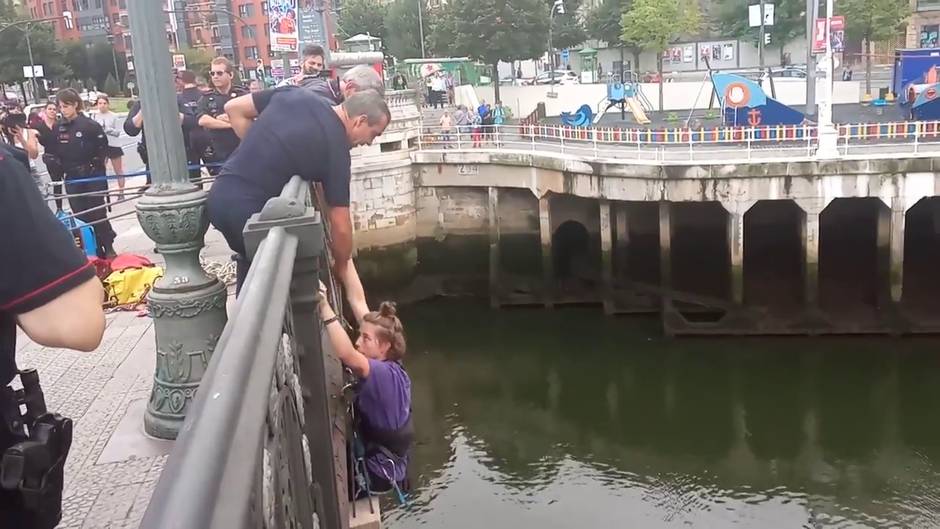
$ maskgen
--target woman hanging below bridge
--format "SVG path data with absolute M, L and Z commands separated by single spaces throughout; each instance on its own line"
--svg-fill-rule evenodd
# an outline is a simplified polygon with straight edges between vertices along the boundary
M 360 323 L 359 335 L 354 345 L 325 296 L 325 289 L 321 283 L 320 312 L 323 326 L 338 358 L 359 380 L 352 409 L 354 419 L 355 441 L 350 448 L 355 462 L 353 496 L 358 497 L 367 493 L 380 493 L 395 490 L 401 501 L 405 500 L 401 489 L 407 489 L 407 465 L 414 434 L 411 413 L 411 381 L 402 364 L 406 348 L 406 342 L 402 324 L 397 316 L 395 303 L 383 302 L 379 310 L 356 316 Z

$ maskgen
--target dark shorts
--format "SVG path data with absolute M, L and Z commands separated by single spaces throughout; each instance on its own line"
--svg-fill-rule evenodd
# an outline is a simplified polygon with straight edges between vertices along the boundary
M 121 147 L 113 146 L 109 146 L 107 149 L 107 157 L 110 159 L 120 158 L 123 157 L 124 153 L 123 149 Z

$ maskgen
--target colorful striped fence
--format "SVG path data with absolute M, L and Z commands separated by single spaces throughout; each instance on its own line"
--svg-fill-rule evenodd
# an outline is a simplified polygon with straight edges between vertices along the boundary
M 521 134 L 526 137 L 541 137 L 581 141 L 594 141 L 606 143 L 649 144 L 672 145 L 694 143 L 720 143 L 750 141 L 799 141 L 817 137 L 816 126 L 802 125 L 788 125 L 745 127 L 706 127 L 695 129 L 683 127 L 658 129 L 601 127 L 597 128 L 578 128 L 552 124 L 522 122 Z M 940 138 L 940 121 L 923 121 L 919 122 L 901 122 L 842 124 L 837 126 L 840 140 L 912 139 Z
M 520 123 L 521 135 L 525 137 L 539 137 L 563 140 L 592 141 L 607 143 L 652 144 L 674 145 L 693 143 L 719 143 L 749 141 L 797 141 L 816 136 L 816 127 L 797 125 L 782 126 L 734 127 L 713 127 L 694 129 L 682 127 L 661 129 L 619 128 L 602 127 L 598 128 L 578 128 L 561 125 L 537 123 Z

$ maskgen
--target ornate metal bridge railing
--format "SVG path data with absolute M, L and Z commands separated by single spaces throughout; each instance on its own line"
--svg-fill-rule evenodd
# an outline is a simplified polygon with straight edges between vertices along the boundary
M 318 212 L 310 205 L 309 187 L 296 176 L 247 224 L 244 235 L 253 260 L 247 279 L 235 303 L 193 405 L 159 481 L 141 526 L 147 529 L 193 528 L 208 529 L 342 528 L 348 525 L 345 446 L 346 424 L 342 392 L 342 368 L 332 351 L 322 341 L 315 299 L 320 271 L 328 270 L 323 226 Z

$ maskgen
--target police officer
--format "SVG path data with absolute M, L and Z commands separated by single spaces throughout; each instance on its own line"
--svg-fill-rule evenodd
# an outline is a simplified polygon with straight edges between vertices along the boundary
M 213 90 L 201 98 L 198 111 L 198 125 L 208 130 L 214 156 L 213 162 L 217 164 L 224 163 L 239 145 L 240 140 L 232 129 L 231 124 L 224 108 L 226 103 L 233 98 L 249 93 L 244 87 L 232 85 L 234 76 L 232 63 L 226 57 L 217 57 L 211 62 L 210 73 Z M 218 174 L 219 167 L 210 168 L 210 174 Z
M 59 92 L 58 100 L 62 117 L 56 124 L 51 134 L 41 135 L 40 140 L 47 152 L 56 157 L 64 174 L 65 188 L 73 214 L 82 221 L 93 225 L 98 247 L 98 257 L 107 258 L 115 256 L 113 242 L 116 236 L 106 215 L 105 196 L 108 190 L 105 163 L 108 153 L 108 140 L 101 125 L 81 113 L 82 101 L 76 90 L 66 89 Z M 99 177 L 92 181 L 83 181 L 94 177 Z
M 194 125 L 197 119 L 200 101 L 204 94 L 198 87 L 196 81 L 196 75 L 190 70 L 179 71 L 178 78 L 182 83 L 182 88 L 177 97 L 179 109 L 187 118 L 191 116 Z M 196 125 L 189 132 L 189 138 L 185 145 L 188 163 L 191 167 L 199 164 L 209 146 L 209 138 L 206 130 Z M 201 178 L 201 172 L 200 168 L 190 169 L 190 179 L 195 180 Z M 207 163 L 211 161 L 207 156 L 203 161 Z
M 40 410 L 27 411 L 28 419 L 21 414 L 17 396 L 9 385 L 18 373 L 15 356 L 18 327 L 34 342 L 50 348 L 63 347 L 91 352 L 100 343 L 105 325 L 102 307 L 103 291 L 94 268 L 76 247 L 71 236 L 46 205 L 29 175 L 27 168 L 0 148 L 0 224 L 5 228 L 4 251 L 0 253 L 0 462 L 6 474 L 0 482 L 0 527 L 23 529 L 52 529 L 61 518 L 62 472 L 70 438 L 71 426 L 69 420 L 53 414 L 36 415 Z M 24 395 L 29 392 L 30 380 L 35 373 L 23 372 Z M 35 484 L 41 479 L 40 491 L 30 491 L 23 482 Z M 17 465 L 20 456 L 25 456 L 25 464 Z M 28 424 L 30 431 L 23 430 L 24 422 Z
M 125 133 L 132 137 L 141 136 L 141 140 L 138 144 L 137 151 L 147 168 L 146 180 L 148 185 L 151 183 L 151 179 L 146 137 L 144 130 L 143 114 L 141 112 L 141 102 L 138 100 L 131 105 L 123 126 Z M 178 97 L 178 106 L 180 122 L 182 128 L 184 143 L 187 149 L 188 154 L 190 142 L 190 133 L 196 126 L 196 119 L 194 114 L 189 112 L 183 107 L 181 102 Z M 191 172 L 190 177 L 195 177 Z M 195 176 L 198 178 L 198 171 Z M 195 162 L 187 161 L 191 164 Z

